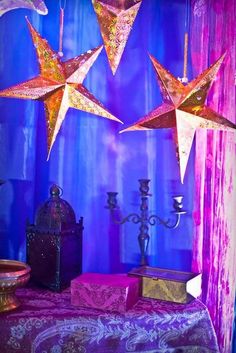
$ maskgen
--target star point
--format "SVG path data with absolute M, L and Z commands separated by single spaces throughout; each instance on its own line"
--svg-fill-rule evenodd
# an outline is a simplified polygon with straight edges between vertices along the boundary
M 93 4 L 95 12 L 97 16 L 105 48 L 109 62 L 113 74 L 114 76 L 118 67 L 126 44 L 135 19 L 139 10 L 142 0 L 93 0 Z

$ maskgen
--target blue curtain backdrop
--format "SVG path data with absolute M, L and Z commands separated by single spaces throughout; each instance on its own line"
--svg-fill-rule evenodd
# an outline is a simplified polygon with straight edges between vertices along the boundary
M 185 206 L 188 212 L 181 221 L 180 227 L 173 231 L 160 226 L 150 228 L 151 240 L 149 250 L 150 265 L 186 270 L 191 268 L 193 183 L 193 150 L 188 165 L 184 185 L 180 184 L 179 171 L 175 155 L 175 148 L 171 130 L 130 132 L 122 134 L 118 133 L 123 125 L 76 110 L 69 110 L 53 148 L 49 162 L 46 162 L 46 134 L 43 102 L 13 99 L 0 98 L 0 179 L 7 181 L 0 189 L 0 257 L 25 260 L 25 227 L 27 219 L 33 223 L 37 208 L 48 198 L 51 184 L 56 183 L 63 188 L 63 196 L 74 208 L 77 218 L 84 216 L 83 271 L 112 272 L 126 271 L 139 263 L 138 226 L 131 224 L 119 226 L 113 224 L 106 208 L 106 191 L 119 191 L 119 204 L 123 215 L 139 210 L 138 178 L 151 178 L 150 189 L 150 210 L 165 218 L 171 216 L 173 194 L 183 194 Z M 88 74 L 84 84 L 114 115 L 123 120 L 126 126 L 132 123 L 161 103 L 160 92 L 148 54 L 152 54 L 168 69 L 176 76 L 182 76 L 183 64 L 183 45 L 185 18 L 185 0 L 143 0 L 125 49 L 120 65 L 114 77 L 111 72 L 104 49 Z M 38 75 L 39 69 L 34 48 L 25 20 L 26 15 L 43 37 L 47 39 L 52 48 L 57 51 L 59 38 L 59 1 L 45 0 L 49 12 L 47 16 L 41 16 L 32 11 L 21 9 L 10 11 L 0 18 L 0 88 L 3 89 Z M 63 48 L 65 61 L 101 44 L 102 40 L 96 16 L 90 0 L 71 0 L 66 3 Z

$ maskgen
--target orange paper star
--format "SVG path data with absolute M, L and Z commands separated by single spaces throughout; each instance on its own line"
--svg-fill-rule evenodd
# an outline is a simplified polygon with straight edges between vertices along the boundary
M 94 7 L 98 20 L 105 47 L 112 72 L 115 74 L 121 59 L 122 55 L 136 16 L 138 12 L 142 0 L 92 0 Z
M 98 115 L 108 119 L 114 120 L 123 123 L 107 111 L 102 105 L 82 84 L 90 68 L 93 64 L 102 49 L 102 46 L 89 51 L 86 53 L 71 59 L 65 62 L 61 62 L 57 54 L 51 49 L 46 40 L 43 39 L 27 20 L 28 24 L 36 50 L 40 67 L 40 75 L 37 77 L 4 90 L 0 91 L 0 97 L 7 97 L 38 100 L 43 100 L 45 107 L 47 129 L 48 159 L 53 145 L 62 123 L 64 121 L 67 110 L 71 107 L 80 110 Z
M 176 128 L 176 140 L 180 170 L 181 182 L 183 183 L 185 173 L 188 160 L 196 129 L 200 128 L 207 129 L 223 130 L 226 131 L 236 129 L 236 125 L 229 121 L 206 105 L 205 104 L 208 92 L 225 55 L 222 55 L 218 60 L 195 79 L 185 86 L 164 68 L 151 54 L 150 58 L 153 64 L 162 95 L 163 103 L 148 114 L 136 123 L 122 131 L 170 128 Z

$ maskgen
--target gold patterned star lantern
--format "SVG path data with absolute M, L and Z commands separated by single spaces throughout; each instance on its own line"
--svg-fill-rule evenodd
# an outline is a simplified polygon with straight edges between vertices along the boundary
M 176 128 L 176 141 L 178 158 L 180 169 L 181 182 L 183 183 L 185 173 L 188 160 L 196 129 L 201 128 L 228 131 L 228 130 L 235 131 L 236 125 L 231 122 L 213 110 L 205 104 L 208 92 L 215 77 L 224 58 L 225 54 L 195 79 L 185 86 L 161 65 L 154 57 L 150 55 L 151 60 L 155 71 L 162 95 L 163 103 L 133 125 L 121 131 L 143 130 L 167 128 Z
M 92 0 L 93 5 L 95 10 L 100 27 L 101 33 L 103 39 L 109 62 L 113 74 L 115 74 L 119 64 L 131 30 L 135 19 L 141 4 L 142 0 Z
M 48 159 L 57 135 L 67 112 L 70 107 L 107 118 L 119 122 L 123 123 L 106 110 L 103 106 L 82 84 L 90 68 L 102 50 L 102 46 L 89 51 L 87 53 L 80 55 L 65 62 L 61 62 L 58 56 L 50 47 L 45 39 L 43 39 L 27 20 L 28 24 L 36 50 L 40 69 L 40 75 L 30 80 L 4 90 L 0 91 L 0 97 L 6 97 L 27 99 L 40 100 L 44 101 L 46 118 L 47 129 Z
M 5 12 L 16 9 L 20 8 L 24 8 L 37 11 L 37 13 L 41 14 L 42 15 L 46 15 L 48 12 L 48 10 L 43 0 L 0 0 L 0 16 L 2 16 Z

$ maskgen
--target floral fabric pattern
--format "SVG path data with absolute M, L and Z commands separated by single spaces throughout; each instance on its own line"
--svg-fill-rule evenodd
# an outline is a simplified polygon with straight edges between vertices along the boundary
M 24 288 L 16 292 L 22 304 L 17 310 L 7 313 L 2 313 L 0 317 L 0 330 L 1 334 L 0 347 L 0 353 L 18 352 L 23 353 L 83 353 L 94 352 L 109 353 L 113 352 L 160 353 L 174 353 L 178 352 L 189 353 L 219 353 L 216 337 L 207 309 L 199 300 L 195 300 L 188 304 L 177 304 L 144 298 L 140 298 L 136 305 L 125 313 L 109 313 L 99 310 L 71 306 L 70 290 L 68 289 L 59 294 L 36 288 Z

